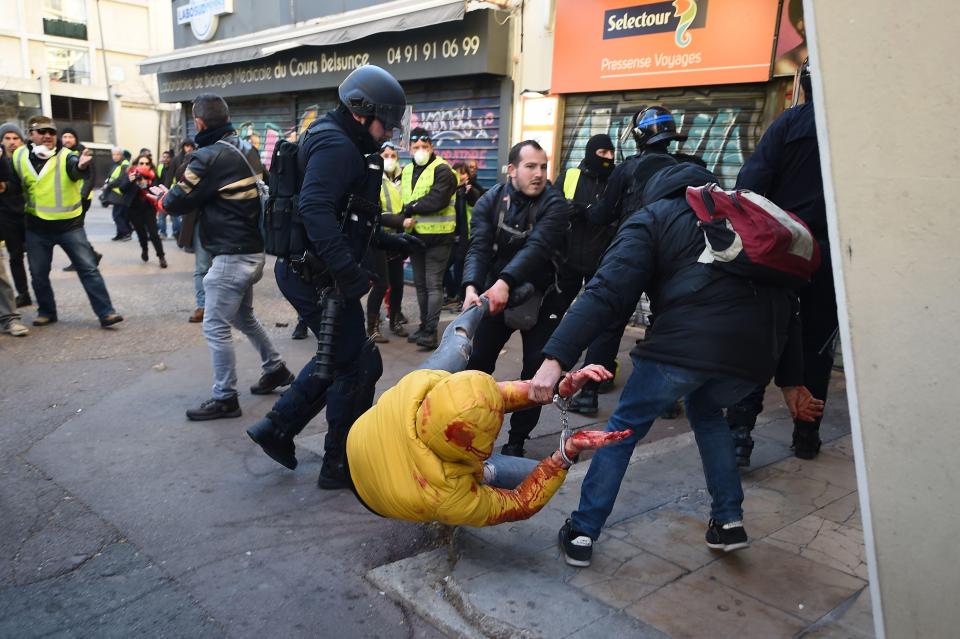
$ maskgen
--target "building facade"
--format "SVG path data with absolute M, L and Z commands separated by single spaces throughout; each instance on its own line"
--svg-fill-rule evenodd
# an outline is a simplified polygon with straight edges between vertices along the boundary
M 154 52 L 171 49 L 170 4 L 160 0 L 1 0 L 0 5 L 3 21 L 0 30 L 0 121 L 14 121 L 23 126 L 32 115 L 43 114 L 52 117 L 62 126 L 74 126 L 83 143 L 95 150 L 98 170 L 109 161 L 109 146 L 118 144 L 135 152 L 144 146 L 155 151 L 168 145 L 169 107 L 160 106 L 154 75 L 140 75 L 137 63 Z

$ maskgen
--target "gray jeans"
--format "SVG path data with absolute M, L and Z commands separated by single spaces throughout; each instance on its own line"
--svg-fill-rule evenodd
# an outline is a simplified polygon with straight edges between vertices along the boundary
M 21 316 L 16 310 L 15 297 L 15 292 L 7 275 L 6 267 L 3 262 L 2 255 L 0 255 L 0 329 L 6 329 L 9 324 L 14 321 L 19 321 Z
M 253 287 L 262 277 L 265 260 L 264 253 L 252 254 L 218 255 L 213 257 L 211 265 L 203 280 L 206 299 L 203 329 L 212 357 L 214 376 L 212 395 L 213 399 L 226 399 L 237 395 L 236 360 L 232 340 L 231 326 L 245 334 L 260 354 L 263 371 L 269 373 L 278 370 L 284 363 L 253 311 Z
M 436 333 L 438 326 L 440 313 L 443 301 L 443 274 L 447 268 L 453 244 L 448 243 L 429 246 L 421 253 L 412 253 L 411 260 L 420 314 L 420 328 L 427 333 Z

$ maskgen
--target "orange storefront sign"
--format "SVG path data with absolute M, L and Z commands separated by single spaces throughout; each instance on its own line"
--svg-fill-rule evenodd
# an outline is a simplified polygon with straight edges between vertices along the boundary
M 654 2 L 632 0 L 557 0 L 551 93 L 587 92 L 767 81 L 769 78 L 779 3 L 775 0 L 681 0 Z

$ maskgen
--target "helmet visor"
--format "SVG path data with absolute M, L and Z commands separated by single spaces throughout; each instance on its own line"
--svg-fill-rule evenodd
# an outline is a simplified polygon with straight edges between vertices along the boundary
M 405 105 L 383 104 L 378 104 L 374 106 L 374 116 L 379 119 L 386 129 L 392 129 L 401 128 L 405 109 Z

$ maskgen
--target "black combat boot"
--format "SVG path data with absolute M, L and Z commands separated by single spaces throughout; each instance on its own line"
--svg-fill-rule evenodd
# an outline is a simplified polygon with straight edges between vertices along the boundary
M 730 427 L 734 442 L 736 462 L 739 467 L 749 467 L 754 443 L 751 434 L 755 426 L 757 415 L 750 409 L 739 404 L 727 409 L 726 418 Z
M 818 454 L 822 443 L 819 437 L 819 422 L 804 422 L 794 420 L 795 427 L 793 433 L 793 441 L 792 446 L 796 458 L 811 460 L 815 458 Z
M 595 416 L 598 412 L 598 394 L 596 389 L 584 388 L 580 392 L 573 400 L 568 411 L 587 416 Z
M 404 322 L 401 321 L 399 313 L 396 311 L 390 314 L 389 323 L 390 331 L 399 337 L 407 337 L 408 333 L 404 327 Z
M 367 315 L 367 324 L 366 333 L 368 337 L 372 338 L 374 342 L 380 344 L 389 342 L 389 339 L 382 334 L 380 330 L 381 321 L 379 315 Z
M 259 378 L 258 382 L 250 387 L 250 393 L 259 395 L 268 394 L 280 387 L 292 384 L 295 378 L 291 371 L 283 364 L 279 369 L 269 373 L 265 373 Z
M 291 436 L 280 426 L 271 419 L 273 413 L 269 413 L 266 417 L 258 421 L 246 431 L 252 440 L 259 445 L 268 456 L 289 469 L 294 470 L 298 464 L 295 454 L 295 445 Z
M 324 456 L 317 483 L 318 487 L 325 490 L 333 490 L 349 488 L 346 476 L 345 468 L 341 458 L 327 453 Z

